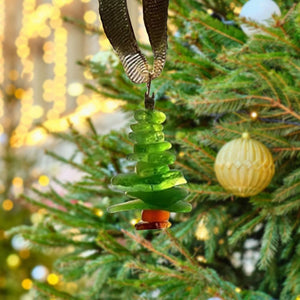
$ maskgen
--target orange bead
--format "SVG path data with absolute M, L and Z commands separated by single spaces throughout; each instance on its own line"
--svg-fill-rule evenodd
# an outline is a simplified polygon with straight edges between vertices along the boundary
M 161 222 L 168 221 L 170 216 L 170 212 L 162 210 L 143 210 L 142 215 L 142 220 L 145 222 Z

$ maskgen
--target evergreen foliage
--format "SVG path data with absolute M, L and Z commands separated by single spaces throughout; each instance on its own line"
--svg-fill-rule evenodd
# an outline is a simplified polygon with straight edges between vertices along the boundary
M 178 154 L 174 167 L 183 171 L 188 182 L 189 200 L 194 209 L 188 214 L 177 214 L 172 217 L 173 228 L 159 232 L 135 232 L 129 221 L 138 217 L 138 212 L 105 213 L 107 206 L 126 201 L 126 196 L 110 189 L 110 180 L 114 175 L 132 171 L 133 165 L 125 159 L 132 150 L 132 145 L 125 132 L 115 132 L 102 136 L 98 135 L 91 124 L 90 134 L 83 136 L 72 127 L 69 134 L 57 135 L 74 144 L 78 150 L 69 159 L 53 152 L 49 155 L 83 172 L 82 179 L 74 183 L 59 183 L 65 190 L 65 195 L 59 195 L 53 189 L 46 192 L 34 191 L 36 196 L 26 196 L 27 200 L 48 210 L 44 220 L 36 226 L 13 229 L 10 233 L 20 232 L 32 242 L 32 246 L 69 249 L 67 253 L 56 261 L 56 268 L 66 281 L 78 281 L 81 290 L 71 295 L 42 283 L 36 285 L 38 299 L 48 299 L 49 295 L 62 299 L 206 299 L 213 297 L 224 299 L 270 299 L 295 300 L 300 294 L 300 229 L 299 225 L 300 199 L 300 125 L 299 74 L 300 6 L 290 1 L 278 1 L 282 14 L 273 27 L 268 28 L 253 24 L 262 30 L 263 34 L 248 39 L 238 26 L 225 25 L 220 20 L 209 15 L 207 9 L 212 9 L 225 19 L 234 19 L 233 6 L 227 1 L 171 0 L 169 46 L 168 61 L 162 76 L 153 82 L 153 89 L 156 93 L 156 107 L 167 115 L 166 130 L 169 139 L 173 144 L 173 151 Z M 227 142 L 248 130 L 252 137 L 264 143 L 272 152 L 276 165 L 276 173 L 269 187 L 259 195 L 245 199 L 231 196 L 217 182 L 213 169 L 216 153 Z M 112 67 L 92 61 L 81 63 L 90 68 L 99 86 L 89 87 L 110 98 L 124 100 L 123 110 L 131 112 L 143 106 L 144 86 L 132 85 L 120 66 Z M 236 264 L 235 255 L 240 256 L 243 261 L 259 251 L 259 257 L 252 274 L 245 272 L 242 264 Z M 51 199 L 57 206 L 48 208 L 40 199 Z M 254 122 L 250 117 L 250 111 L 257 111 L 259 118 Z M 194 237 L 204 227 L 207 233 L 204 238 Z M 74 162 L 77 155 L 82 156 L 82 163 Z M 237 6 L 245 1 L 233 1 Z

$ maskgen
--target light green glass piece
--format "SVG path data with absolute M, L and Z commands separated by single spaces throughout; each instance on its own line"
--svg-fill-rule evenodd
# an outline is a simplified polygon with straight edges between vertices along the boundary
M 185 179 L 182 175 L 180 171 L 170 171 L 167 173 L 158 175 L 150 177 L 143 177 L 145 178 L 139 176 L 135 173 L 124 174 L 120 174 L 116 176 L 112 179 L 112 184 L 115 188 L 126 192 L 145 191 L 145 192 L 158 191 L 170 188 L 174 186 L 186 183 Z
M 159 206 L 151 205 L 142 201 L 143 200 L 136 199 L 138 200 L 134 200 L 114 205 L 111 206 L 107 209 L 109 213 L 113 213 L 132 210 L 148 210 L 146 209 L 158 210 L 162 208 Z M 191 204 L 183 201 L 178 201 L 168 207 L 168 211 L 173 212 L 182 212 L 186 213 L 191 211 L 193 209 L 192 208 Z
M 134 116 L 135 120 L 141 122 L 141 121 L 145 121 L 152 124 L 159 124 L 163 123 L 166 119 L 166 117 L 164 113 L 158 111 L 144 110 L 139 110 L 135 112 Z
M 155 164 L 172 164 L 174 163 L 176 159 L 175 155 L 169 152 L 160 152 L 156 153 L 149 153 L 151 154 L 143 153 L 133 153 L 128 155 L 127 158 L 128 160 L 133 161 L 151 162 Z
M 163 125 L 159 124 L 151 124 L 147 122 L 141 122 L 139 123 L 138 123 L 130 125 L 130 128 L 135 132 L 147 132 L 158 131 L 162 131 L 163 129 Z
M 137 153 L 151 153 L 162 152 L 166 150 L 169 150 L 172 146 L 172 144 L 166 141 L 164 142 L 155 143 L 147 144 L 135 144 L 134 147 L 134 152 Z
M 141 144 L 150 143 L 154 143 L 163 142 L 164 140 L 164 133 L 160 131 L 155 131 L 145 134 L 145 132 L 137 132 L 139 133 L 132 132 L 129 134 L 129 138 L 134 141 L 138 143 L 143 143 Z
M 156 175 L 163 174 L 169 171 L 171 169 L 167 166 L 169 165 L 156 164 L 145 162 L 138 162 L 136 167 L 136 171 L 139 176 L 144 177 L 151 177 Z
M 167 119 L 162 112 L 147 110 L 139 110 L 135 112 L 134 117 L 137 123 L 131 125 L 132 132 L 129 135 L 130 139 L 134 141 L 134 152 L 128 156 L 128 160 L 137 161 L 135 173 L 119 174 L 112 179 L 112 184 L 115 189 L 126 192 L 129 196 L 138 198 L 140 199 L 112 206 L 108 210 L 114 212 L 135 209 L 160 209 L 177 212 L 186 212 L 191 210 L 191 205 L 181 200 L 186 198 L 187 192 L 175 186 L 187 183 L 185 179 L 180 171 L 170 170 L 169 165 L 175 163 L 175 155 L 167 151 L 172 147 L 171 143 L 164 141 L 164 136 L 162 123 Z
M 131 192 L 126 194 L 129 195 L 129 196 L 140 199 L 149 204 L 153 205 L 157 205 L 162 207 L 166 207 L 166 208 L 172 204 L 176 203 L 177 201 L 185 199 L 188 194 L 189 193 L 185 190 L 181 188 L 177 187 L 172 187 L 172 188 L 160 191 L 154 192 Z

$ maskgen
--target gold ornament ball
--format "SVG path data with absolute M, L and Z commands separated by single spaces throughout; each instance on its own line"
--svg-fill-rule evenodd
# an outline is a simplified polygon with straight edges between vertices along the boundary
M 247 197 L 256 195 L 266 188 L 269 184 L 275 172 L 275 165 L 271 154 L 267 147 L 260 142 L 250 138 L 249 133 L 243 133 L 242 137 L 231 141 L 224 145 L 220 150 L 217 155 L 214 167 L 217 178 L 219 182 L 226 190 L 239 197 Z

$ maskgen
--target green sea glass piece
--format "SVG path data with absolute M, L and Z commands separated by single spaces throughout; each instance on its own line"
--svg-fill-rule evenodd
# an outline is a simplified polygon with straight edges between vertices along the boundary
M 114 205 L 113 205 L 108 208 L 108 212 L 111 213 L 133 210 L 145 210 L 147 209 L 158 210 L 163 208 L 161 206 L 151 205 L 142 201 L 143 200 L 136 199 L 138 200 L 134 200 Z M 168 211 L 173 212 L 189 212 L 193 209 L 192 208 L 191 204 L 183 201 L 179 201 L 169 206 L 168 207 Z
M 164 140 L 163 126 L 161 124 L 165 121 L 166 117 L 164 113 L 158 111 L 144 110 L 139 110 L 135 112 L 134 117 L 137 123 L 131 125 L 132 132 L 128 135 L 134 143 L 134 152 L 128 156 L 128 160 L 137 162 L 136 166 L 135 173 L 120 174 L 112 178 L 112 184 L 115 189 L 125 192 L 131 197 L 137 198 L 137 200 L 127 202 L 111 206 L 108 211 L 113 213 L 115 212 L 136 209 L 159 209 L 174 212 L 187 212 L 191 210 L 191 205 L 183 200 L 187 197 L 187 191 L 177 186 L 187 183 L 185 179 L 180 171 L 170 170 L 169 165 L 175 162 L 175 155 L 168 151 L 172 147 L 171 143 Z

